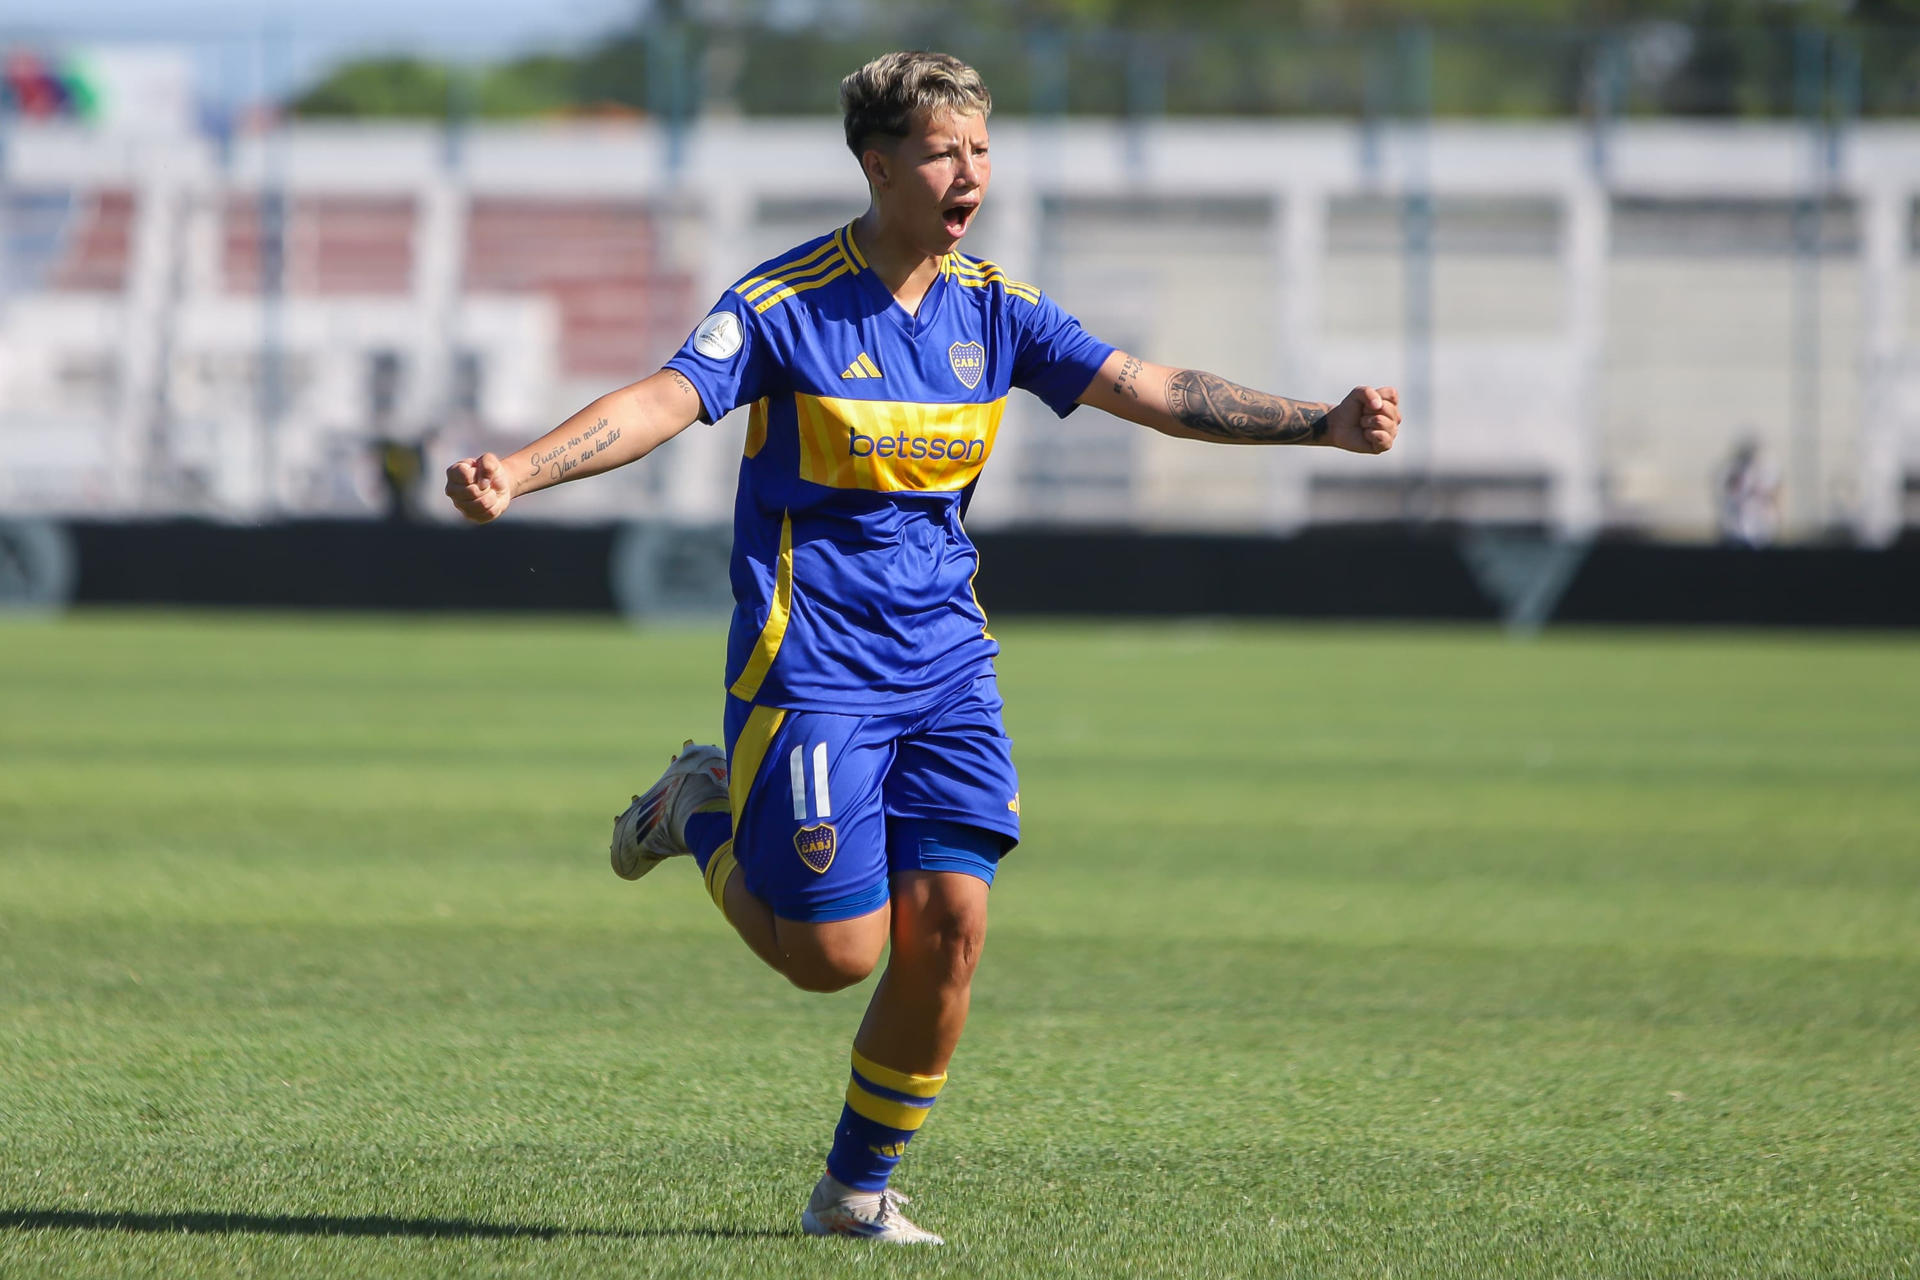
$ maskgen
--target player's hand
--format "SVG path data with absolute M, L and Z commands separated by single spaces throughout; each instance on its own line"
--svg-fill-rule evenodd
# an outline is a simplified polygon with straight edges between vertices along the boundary
M 512 485 L 505 466 L 497 456 L 489 452 L 475 458 L 463 459 L 448 468 L 445 492 L 463 516 L 476 523 L 487 523 L 505 512 L 512 495 Z
M 1401 417 L 1397 391 L 1391 387 L 1376 388 L 1362 385 L 1353 389 L 1328 415 L 1327 444 L 1349 451 L 1368 454 L 1380 454 L 1390 449 L 1397 438 Z

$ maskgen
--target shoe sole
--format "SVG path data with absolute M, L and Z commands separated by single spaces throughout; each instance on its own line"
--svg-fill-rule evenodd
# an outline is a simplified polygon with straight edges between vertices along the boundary
M 629 869 L 623 869 L 617 853 L 610 856 L 612 869 L 617 876 L 627 881 L 635 881 L 645 876 L 658 867 L 666 859 L 651 857 L 642 857 Z
M 904 1239 L 882 1233 L 870 1234 L 835 1231 L 827 1227 L 819 1221 L 810 1208 L 803 1210 L 801 1224 L 804 1234 L 815 1237 L 836 1237 L 854 1240 L 862 1240 L 899 1245 L 919 1244 L 926 1245 L 944 1245 L 944 1239 L 936 1236 L 922 1240 Z

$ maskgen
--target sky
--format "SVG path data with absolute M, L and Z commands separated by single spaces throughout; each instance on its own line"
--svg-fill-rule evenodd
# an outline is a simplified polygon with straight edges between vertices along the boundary
M 212 98 L 253 97 L 266 80 L 277 93 L 312 80 L 333 62 L 356 53 L 402 51 L 460 60 L 485 60 L 530 49 L 577 47 L 646 8 L 646 0 L 25 0 L 0 0 L 0 44 L 82 44 L 103 41 L 184 44 L 192 48 L 203 91 Z M 262 56 L 262 33 L 270 29 L 279 33 L 270 55 Z

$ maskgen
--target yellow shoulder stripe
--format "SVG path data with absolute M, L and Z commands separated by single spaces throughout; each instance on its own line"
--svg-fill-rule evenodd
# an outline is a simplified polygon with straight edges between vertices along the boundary
M 956 254 L 950 256 L 950 272 L 958 282 L 973 287 L 986 287 L 998 283 L 1009 293 L 1037 305 L 1040 292 L 1036 286 L 1008 278 L 997 265 L 986 260 L 970 261 Z
M 839 233 L 843 240 L 845 250 L 851 257 L 855 265 L 856 274 L 860 269 L 866 269 L 868 265 L 853 236 L 853 223 L 851 222 L 841 229 Z
M 786 272 L 770 277 L 748 289 L 735 289 L 745 301 L 752 302 L 769 293 L 784 287 L 801 283 L 808 279 L 839 269 L 845 270 L 847 259 L 836 250 L 831 256 L 802 270 Z
M 752 286 L 773 279 L 778 276 L 793 274 L 804 270 L 838 248 L 837 242 L 830 237 L 827 242 L 803 257 L 794 260 L 777 262 L 764 274 L 743 279 L 734 286 L 735 290 L 743 293 Z
M 964 283 L 984 284 L 1000 283 L 1011 289 L 1018 289 L 1025 292 L 1038 292 L 1037 286 L 1009 278 L 997 267 L 983 272 L 962 267 L 953 274 Z
M 762 314 L 778 303 L 795 295 L 827 284 L 851 270 L 851 264 L 842 257 L 833 268 L 820 276 L 802 283 L 790 285 L 766 296 L 754 304 L 756 314 Z

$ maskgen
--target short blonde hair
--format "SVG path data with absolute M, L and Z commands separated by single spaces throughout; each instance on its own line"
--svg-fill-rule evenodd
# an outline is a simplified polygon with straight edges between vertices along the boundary
M 878 57 L 841 80 L 840 95 L 847 146 L 858 159 L 876 135 L 896 140 L 910 133 L 915 112 L 948 110 L 961 114 L 987 116 L 991 110 L 991 98 L 979 74 L 970 66 L 949 54 L 927 51 L 898 51 Z

